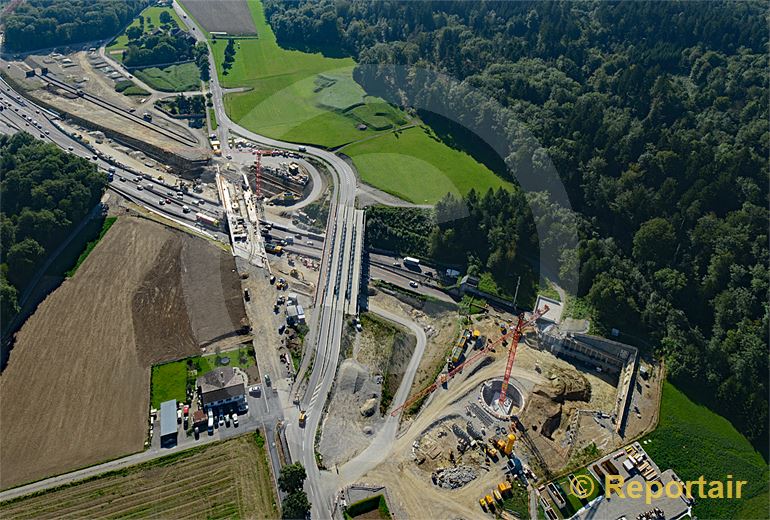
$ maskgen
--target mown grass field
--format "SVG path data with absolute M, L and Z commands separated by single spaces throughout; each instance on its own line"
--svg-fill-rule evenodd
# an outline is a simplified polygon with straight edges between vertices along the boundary
M 144 28 L 145 35 L 161 25 L 159 18 L 160 14 L 165 11 L 170 13 L 176 26 L 183 28 L 185 27 L 173 9 L 169 7 L 150 6 L 143 10 L 139 15 L 144 17 L 145 21 Z M 128 44 L 128 38 L 124 30 L 107 48 L 107 52 L 126 49 Z M 138 15 L 126 29 L 139 25 L 139 19 Z M 114 55 L 115 58 L 120 55 Z
M 279 514 L 271 475 L 264 447 L 264 440 L 250 433 L 228 441 L 195 448 L 87 480 L 0 504 L 0 516 L 7 519 L 60 518 L 279 518 Z
M 261 3 L 256 0 L 249 0 L 248 4 L 257 29 L 258 39 L 236 39 L 236 55 L 234 64 L 227 73 L 223 73 L 224 50 L 227 44 L 227 40 L 213 40 L 214 55 L 220 80 L 224 88 L 249 87 L 250 91 L 230 94 L 225 97 L 226 108 L 231 117 L 240 124 L 256 132 L 276 138 L 331 147 L 338 146 L 376 133 L 374 129 L 358 130 L 361 117 L 346 112 L 362 104 L 372 103 L 383 105 L 382 100 L 368 96 L 352 78 L 352 71 L 355 64 L 351 58 L 328 58 L 319 53 L 309 53 L 281 48 L 265 18 Z M 391 108 L 373 120 L 372 128 L 390 128 L 406 120 L 404 113 Z
M 770 474 L 767 463 L 751 445 L 727 420 L 693 401 L 668 382 L 664 384 L 659 427 L 645 439 L 651 441 L 642 445 L 661 469 L 672 468 L 683 481 L 696 480 L 703 475 L 707 481 L 718 480 L 725 481 L 730 474 L 734 481 L 743 480 L 748 482 L 744 487 L 744 496 L 740 499 L 698 499 L 692 513 L 700 518 L 770 519 L 770 511 L 768 507 Z
M 153 67 L 135 70 L 134 75 L 154 89 L 166 92 L 180 92 L 196 90 L 200 90 L 200 73 L 198 68 L 195 63 L 190 62 L 170 66 L 162 68 Z
M 186 390 L 187 368 L 185 362 L 172 362 L 152 367 L 152 375 L 151 404 L 153 408 L 159 409 L 162 402 L 170 400 L 176 400 L 183 403 L 186 399 Z
M 400 132 L 391 132 L 375 138 L 344 147 L 342 151 L 351 157 L 364 182 L 406 200 L 421 204 L 433 204 L 449 192 L 459 196 L 473 189 L 484 194 L 489 188 L 511 187 L 510 183 L 506 182 L 466 153 L 449 147 L 442 142 L 425 126 L 410 128 Z

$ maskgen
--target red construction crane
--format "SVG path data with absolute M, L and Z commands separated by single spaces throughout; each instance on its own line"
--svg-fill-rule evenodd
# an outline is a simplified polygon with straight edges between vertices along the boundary
M 470 365 L 493 349 L 508 338 L 514 336 L 515 345 L 511 348 L 514 350 L 523 329 L 532 324 L 550 309 L 545 305 L 542 311 L 536 310 L 531 319 L 526 322 L 520 317 L 519 321 L 515 327 L 493 342 L 489 342 L 483 349 L 452 369 L 448 373 L 440 375 L 436 382 L 424 388 L 412 396 L 390 413 L 393 416 L 397 415 L 401 410 L 410 406 L 421 398 L 437 389 L 439 385 L 442 385 L 457 373 L 461 371 L 466 365 Z M 512 358 L 509 353 L 509 364 L 512 364 Z M 510 376 L 510 366 L 505 372 Z
M 523 329 L 534 324 L 537 320 L 549 310 L 548 305 L 545 305 L 542 310 L 535 310 L 530 320 L 525 322 L 523 314 L 519 316 L 519 319 L 515 328 L 514 328 L 512 341 L 509 349 L 509 353 L 499 399 L 499 405 L 503 410 L 507 396 L 507 389 L 509 384 L 510 376 L 520 337 Z

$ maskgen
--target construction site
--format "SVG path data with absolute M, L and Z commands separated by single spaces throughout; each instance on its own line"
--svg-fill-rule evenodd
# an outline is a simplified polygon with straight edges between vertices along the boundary
M 456 331 L 450 340 L 435 327 L 448 324 L 427 312 L 418 311 L 399 298 L 379 294 L 373 299 L 376 305 L 409 317 L 420 324 L 429 339 L 421 366 L 434 360 L 430 368 L 437 376 L 427 384 L 413 387 L 409 399 L 381 415 L 402 415 L 401 425 L 386 459 L 366 474 L 367 482 L 377 482 L 387 487 L 399 501 L 398 506 L 410 516 L 418 516 L 428 508 L 437 516 L 478 516 L 479 512 L 523 518 L 542 505 L 538 489 L 576 463 L 587 452 L 608 453 L 653 427 L 659 396 L 657 368 L 641 361 L 635 348 L 593 336 L 560 331 L 550 319 L 547 306 L 519 317 L 493 310 L 473 316 L 455 315 Z M 339 445 L 346 432 L 333 428 Z M 441 362 L 435 362 L 435 352 L 442 352 Z M 557 510 L 555 518 L 566 517 Z M 641 366 L 644 376 L 637 375 Z

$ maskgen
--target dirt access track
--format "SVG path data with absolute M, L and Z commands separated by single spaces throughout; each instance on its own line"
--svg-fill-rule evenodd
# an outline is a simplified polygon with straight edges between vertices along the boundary
M 5 489 L 142 450 L 148 433 L 150 370 L 151 364 L 200 353 L 200 344 L 230 334 L 238 334 L 245 314 L 233 256 L 201 239 L 147 220 L 121 216 L 72 278 L 66 281 L 42 303 L 19 331 L 8 365 L 0 377 L 0 424 L 0 488 Z M 197 297 L 200 287 L 208 287 L 208 298 Z
M 246 0 L 183 0 L 182 3 L 185 8 L 204 29 L 209 32 L 225 31 L 229 35 L 256 35 L 256 29 Z

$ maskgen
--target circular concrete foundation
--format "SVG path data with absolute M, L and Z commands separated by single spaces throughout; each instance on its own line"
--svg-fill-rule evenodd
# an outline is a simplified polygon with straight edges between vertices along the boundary
M 506 397 L 505 404 L 501 405 L 499 401 L 503 383 L 502 378 L 487 381 L 482 385 L 481 392 L 481 396 L 484 403 L 491 411 L 498 415 L 510 416 L 516 411 L 523 407 L 523 398 L 519 389 L 510 380 L 506 392 Z

